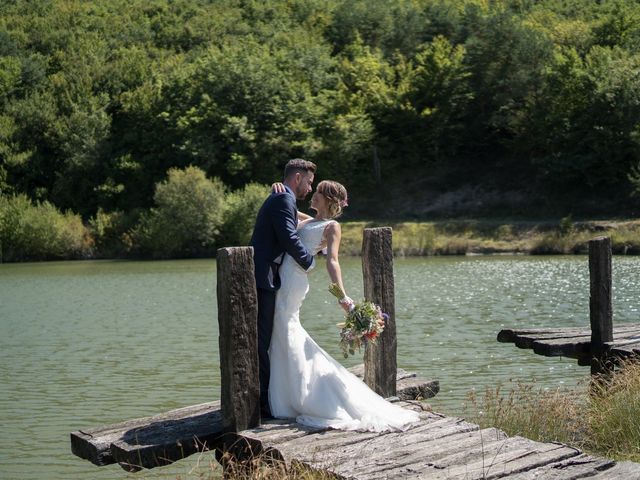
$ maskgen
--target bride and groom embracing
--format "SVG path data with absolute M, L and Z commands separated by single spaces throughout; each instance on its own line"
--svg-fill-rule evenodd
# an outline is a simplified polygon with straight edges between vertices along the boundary
M 402 429 L 419 420 L 418 414 L 387 402 L 325 352 L 309 335 L 300 323 L 299 314 L 300 308 L 309 288 L 307 274 L 315 265 L 315 255 L 323 249 L 327 249 L 327 269 L 331 283 L 336 283 L 344 290 L 338 255 L 341 233 L 340 224 L 335 220 L 347 204 L 347 191 L 340 183 L 332 181 L 323 181 L 319 183 L 311 199 L 311 208 L 316 214 L 312 217 L 297 211 L 296 200 L 302 200 L 311 192 L 316 168 L 314 163 L 295 158 L 287 163 L 284 173 L 284 184 L 275 184 L 271 195 L 266 199 L 258 213 L 251 242 L 254 252 L 255 274 L 258 297 L 258 338 L 261 412 L 263 418 L 295 419 L 299 424 L 313 427 L 352 430 L 384 431 Z M 353 303 L 346 295 L 338 304 L 347 312 Z

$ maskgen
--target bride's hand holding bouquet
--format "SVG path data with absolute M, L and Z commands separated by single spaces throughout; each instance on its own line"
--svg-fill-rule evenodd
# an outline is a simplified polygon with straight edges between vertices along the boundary
M 336 325 L 341 329 L 340 336 L 340 344 L 344 357 L 348 358 L 349 354 L 354 355 L 356 349 L 360 350 L 363 344 L 370 342 L 375 344 L 377 339 L 384 329 L 389 316 L 382 311 L 380 307 L 372 302 L 363 301 L 356 303 L 348 297 L 345 294 L 337 283 L 332 283 L 329 287 L 329 292 L 336 297 L 341 305 L 348 312 L 345 316 L 345 321 Z

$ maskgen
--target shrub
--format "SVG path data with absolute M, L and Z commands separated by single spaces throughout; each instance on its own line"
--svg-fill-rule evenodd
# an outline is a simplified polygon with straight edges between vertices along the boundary
M 515 236 L 513 226 L 508 224 L 503 224 L 496 229 L 494 233 L 494 238 L 498 240 L 513 240 Z
M 608 233 L 611 237 L 613 254 L 633 254 L 635 255 L 640 254 L 640 226 L 630 226 L 612 230 Z
M 13 261 L 86 258 L 91 255 L 92 244 L 88 232 L 79 215 L 68 212 L 64 214 L 49 202 L 33 203 L 24 195 L 8 197 L 0 197 L 0 241 L 2 248 L 4 261 Z
M 225 187 L 219 179 L 208 180 L 203 170 L 190 166 L 183 170 L 171 169 L 167 172 L 167 179 L 157 184 L 154 199 L 157 206 L 141 216 L 141 220 L 131 233 L 134 245 L 141 253 L 161 258 L 201 256 L 211 254 L 215 246 L 221 224 L 223 220 Z
M 94 241 L 96 256 L 106 258 L 121 257 L 126 256 L 131 248 L 131 240 L 128 232 L 135 224 L 139 219 L 139 215 L 135 211 L 126 213 L 120 211 L 108 212 L 99 209 L 95 216 L 89 220 L 89 227 L 91 235 Z
M 407 223 L 398 224 L 394 230 L 395 239 L 394 240 L 394 253 L 401 255 L 425 255 L 434 253 L 436 235 L 436 230 L 433 224 L 427 223 Z
M 575 233 L 576 229 L 572 219 L 571 215 L 562 218 L 559 223 L 558 227 L 558 231 L 560 235 L 565 236 Z
M 257 213 L 265 199 L 269 195 L 270 187 L 254 183 L 246 185 L 242 190 L 229 193 L 225 200 L 225 209 L 221 231 L 222 239 L 221 244 L 227 246 L 234 246 L 247 245 L 250 240 Z

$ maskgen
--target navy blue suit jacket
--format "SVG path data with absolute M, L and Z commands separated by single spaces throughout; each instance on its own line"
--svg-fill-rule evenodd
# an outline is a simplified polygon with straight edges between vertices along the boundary
M 313 256 L 304 246 L 297 235 L 297 209 L 294 193 L 286 186 L 286 193 L 273 193 L 266 199 L 258 213 L 250 244 L 254 249 L 255 276 L 257 288 L 274 291 L 280 288 L 280 280 L 278 269 L 286 252 L 306 271 L 312 266 Z

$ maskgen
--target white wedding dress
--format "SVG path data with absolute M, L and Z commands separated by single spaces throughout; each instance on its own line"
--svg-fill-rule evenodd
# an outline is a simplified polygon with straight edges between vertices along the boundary
M 370 389 L 367 385 L 347 370 L 322 349 L 309 335 L 299 322 L 299 310 L 309 288 L 307 274 L 289 255 L 285 255 L 280 270 L 281 286 L 277 293 L 272 337 L 269 351 L 271 371 L 269 389 L 269 401 L 272 414 L 277 418 L 295 418 L 299 424 L 321 428 L 328 427 L 347 430 L 366 430 L 380 432 L 390 430 L 403 430 L 420 419 L 417 413 L 389 403 Z M 315 254 L 321 249 L 324 229 L 330 221 L 311 220 L 299 227 L 300 239 L 307 249 Z

